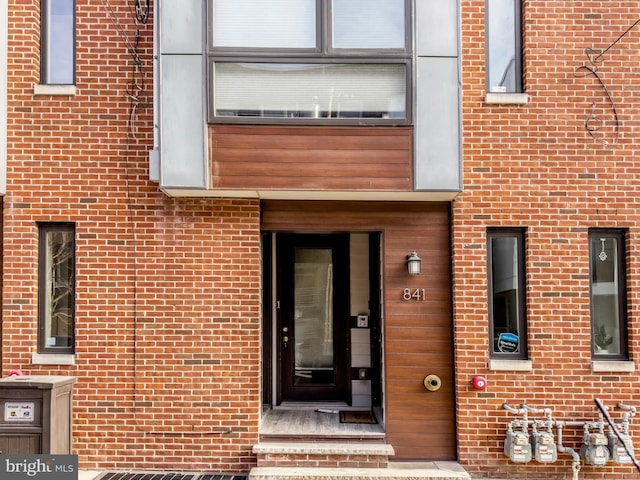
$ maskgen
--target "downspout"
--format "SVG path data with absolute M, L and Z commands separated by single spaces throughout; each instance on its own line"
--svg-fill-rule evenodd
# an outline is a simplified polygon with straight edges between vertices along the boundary
M 7 2 L 0 2 L 0 195 L 5 196 L 7 189 L 7 139 L 8 131 L 7 127 L 8 123 L 8 45 L 8 9 Z
M 0 5 L 0 243 L 0 259 L 3 258 L 3 236 L 4 228 L 3 224 L 4 212 L 4 196 L 6 193 L 7 177 L 7 124 L 8 113 L 7 110 L 8 96 L 7 89 L 8 75 L 7 71 L 8 67 L 8 51 L 7 47 L 8 39 L 8 3 L 3 1 Z M 3 358 L 3 322 L 0 320 L 0 374 L 4 365 Z M 2 264 L 0 264 L 0 297 L 3 293 L 4 286 L 2 268 Z M 0 319 L 4 318 L 2 307 L 0 304 Z
M 153 51 L 152 55 L 153 61 L 153 138 L 153 148 L 149 152 L 149 177 L 152 182 L 160 182 L 160 133 L 159 129 L 160 121 L 159 103 L 160 95 L 160 63 L 159 44 L 160 40 L 159 29 L 159 21 L 160 9 L 157 4 L 160 0 L 153 1 L 154 10 L 153 15 Z

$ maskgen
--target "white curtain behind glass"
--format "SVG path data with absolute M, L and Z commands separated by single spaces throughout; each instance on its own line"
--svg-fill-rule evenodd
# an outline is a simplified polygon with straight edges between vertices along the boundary
M 388 112 L 397 117 L 404 117 L 406 91 L 405 66 L 396 64 L 320 64 L 304 65 L 215 63 L 216 111 L 230 110 L 312 111 L 345 113 L 352 112 Z
M 333 369 L 333 265 L 331 249 L 297 249 L 295 259 L 295 366 L 296 370 L 303 369 Z

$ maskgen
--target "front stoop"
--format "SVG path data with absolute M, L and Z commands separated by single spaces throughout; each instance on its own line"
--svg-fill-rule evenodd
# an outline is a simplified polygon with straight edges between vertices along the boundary
M 351 443 L 299 442 L 292 443 L 278 442 L 262 442 L 253 446 L 253 451 L 257 456 L 257 467 L 253 468 L 249 474 L 249 480 L 372 480 L 378 479 L 389 480 L 471 480 L 469 475 L 457 462 L 429 462 L 411 463 L 389 462 L 388 457 L 395 455 L 391 445 L 378 443 Z
M 324 467 L 347 468 L 383 468 L 388 466 L 388 457 L 395 453 L 392 447 L 387 444 L 365 443 L 298 442 L 261 442 L 253 446 L 253 453 L 257 455 L 257 467 Z
M 431 467 L 419 468 L 396 468 L 392 467 L 382 468 L 337 468 L 315 467 L 254 467 L 249 474 L 249 480 L 379 480 L 450 480 L 454 479 L 465 480 L 470 480 L 470 475 L 454 462 L 435 462 Z

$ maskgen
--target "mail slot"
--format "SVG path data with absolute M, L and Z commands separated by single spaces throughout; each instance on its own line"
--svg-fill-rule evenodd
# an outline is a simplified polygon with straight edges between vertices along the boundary
M 19 455 L 40 454 L 71 454 L 72 436 L 72 391 L 76 378 L 65 376 L 14 376 L 0 379 L 0 454 L 15 454 Z

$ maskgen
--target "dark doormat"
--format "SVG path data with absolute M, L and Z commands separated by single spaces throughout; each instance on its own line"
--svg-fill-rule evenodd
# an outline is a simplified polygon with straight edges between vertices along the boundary
M 376 424 L 377 420 L 371 411 L 340 411 L 340 422 L 343 423 L 368 424 Z

